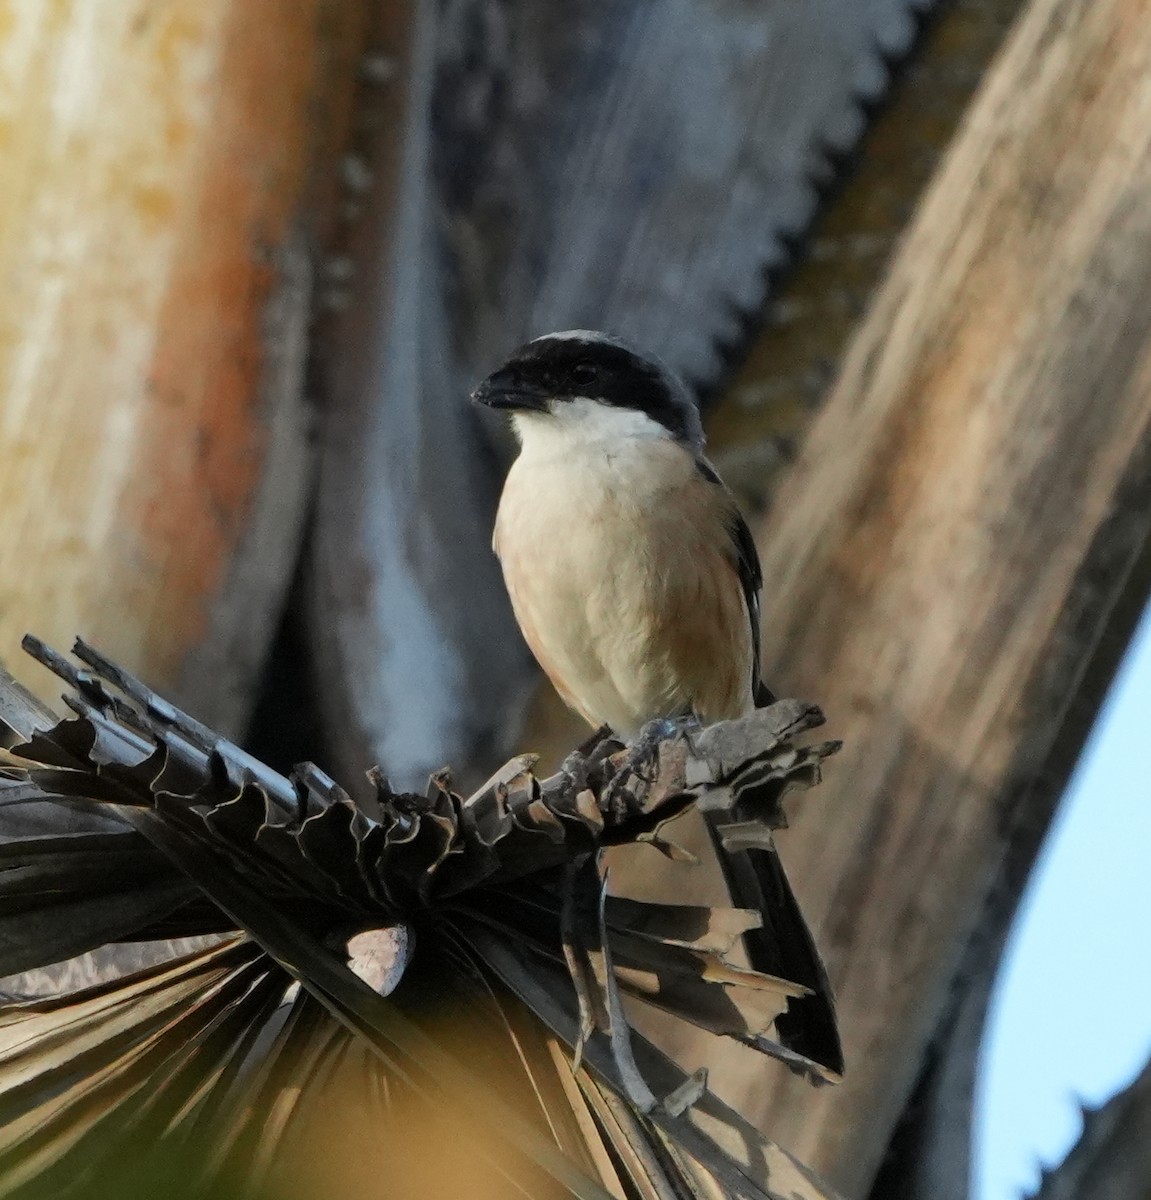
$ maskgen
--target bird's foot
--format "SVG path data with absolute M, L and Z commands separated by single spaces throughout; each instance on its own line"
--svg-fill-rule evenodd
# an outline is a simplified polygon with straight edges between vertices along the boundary
M 688 729 L 698 728 L 700 721 L 693 715 L 674 718 L 657 718 L 646 723 L 627 746 L 626 753 L 604 791 L 605 806 L 612 812 L 627 806 L 623 793 L 628 790 L 625 782 L 637 777 L 649 786 L 654 782 L 659 761 L 659 749 L 662 744 Z
M 646 723 L 628 746 L 627 767 L 650 783 L 654 777 L 647 773 L 658 764 L 659 745 L 690 729 L 699 728 L 700 722 L 693 713 L 685 716 L 670 718 L 657 718 Z

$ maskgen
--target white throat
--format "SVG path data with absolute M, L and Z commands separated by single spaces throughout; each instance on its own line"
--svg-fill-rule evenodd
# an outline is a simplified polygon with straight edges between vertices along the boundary
M 637 410 L 612 406 L 587 398 L 578 397 L 570 400 L 554 402 L 548 412 L 521 411 L 513 414 L 513 426 L 522 447 L 522 456 L 536 460 L 621 449 L 629 445 L 672 440 L 671 432 L 651 417 Z

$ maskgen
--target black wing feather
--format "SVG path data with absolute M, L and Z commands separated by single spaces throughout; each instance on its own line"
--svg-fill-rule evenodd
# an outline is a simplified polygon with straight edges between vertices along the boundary
M 750 620 L 753 652 L 752 677 L 752 689 L 756 707 L 763 707 L 775 701 L 775 695 L 762 683 L 760 658 L 761 650 L 761 617 L 760 596 L 763 580 L 761 565 L 753 536 L 735 501 L 731 498 L 728 528 L 736 565 Z M 727 492 L 727 488 L 713 466 L 706 459 L 697 458 L 697 468 L 701 475 L 711 483 Z

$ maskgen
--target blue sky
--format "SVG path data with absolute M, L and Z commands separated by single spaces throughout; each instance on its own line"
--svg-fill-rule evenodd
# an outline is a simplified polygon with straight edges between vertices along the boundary
M 1031 1193 L 1039 1182 L 1039 1166 L 1059 1163 L 1081 1130 L 1080 1099 L 1094 1107 L 1130 1081 L 1151 1053 L 1151 956 L 1147 926 L 1151 913 L 1151 784 L 1139 765 L 1151 733 L 1151 609 L 1142 622 L 1075 773 L 1026 894 L 992 1003 L 976 1107 L 976 1200 L 1013 1200 Z

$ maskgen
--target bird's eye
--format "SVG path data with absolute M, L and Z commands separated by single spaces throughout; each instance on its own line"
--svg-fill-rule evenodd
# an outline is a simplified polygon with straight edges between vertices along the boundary
M 577 383 L 582 384 L 592 383 L 598 377 L 598 369 L 593 363 L 582 362 L 575 365 L 571 370 L 572 379 Z

